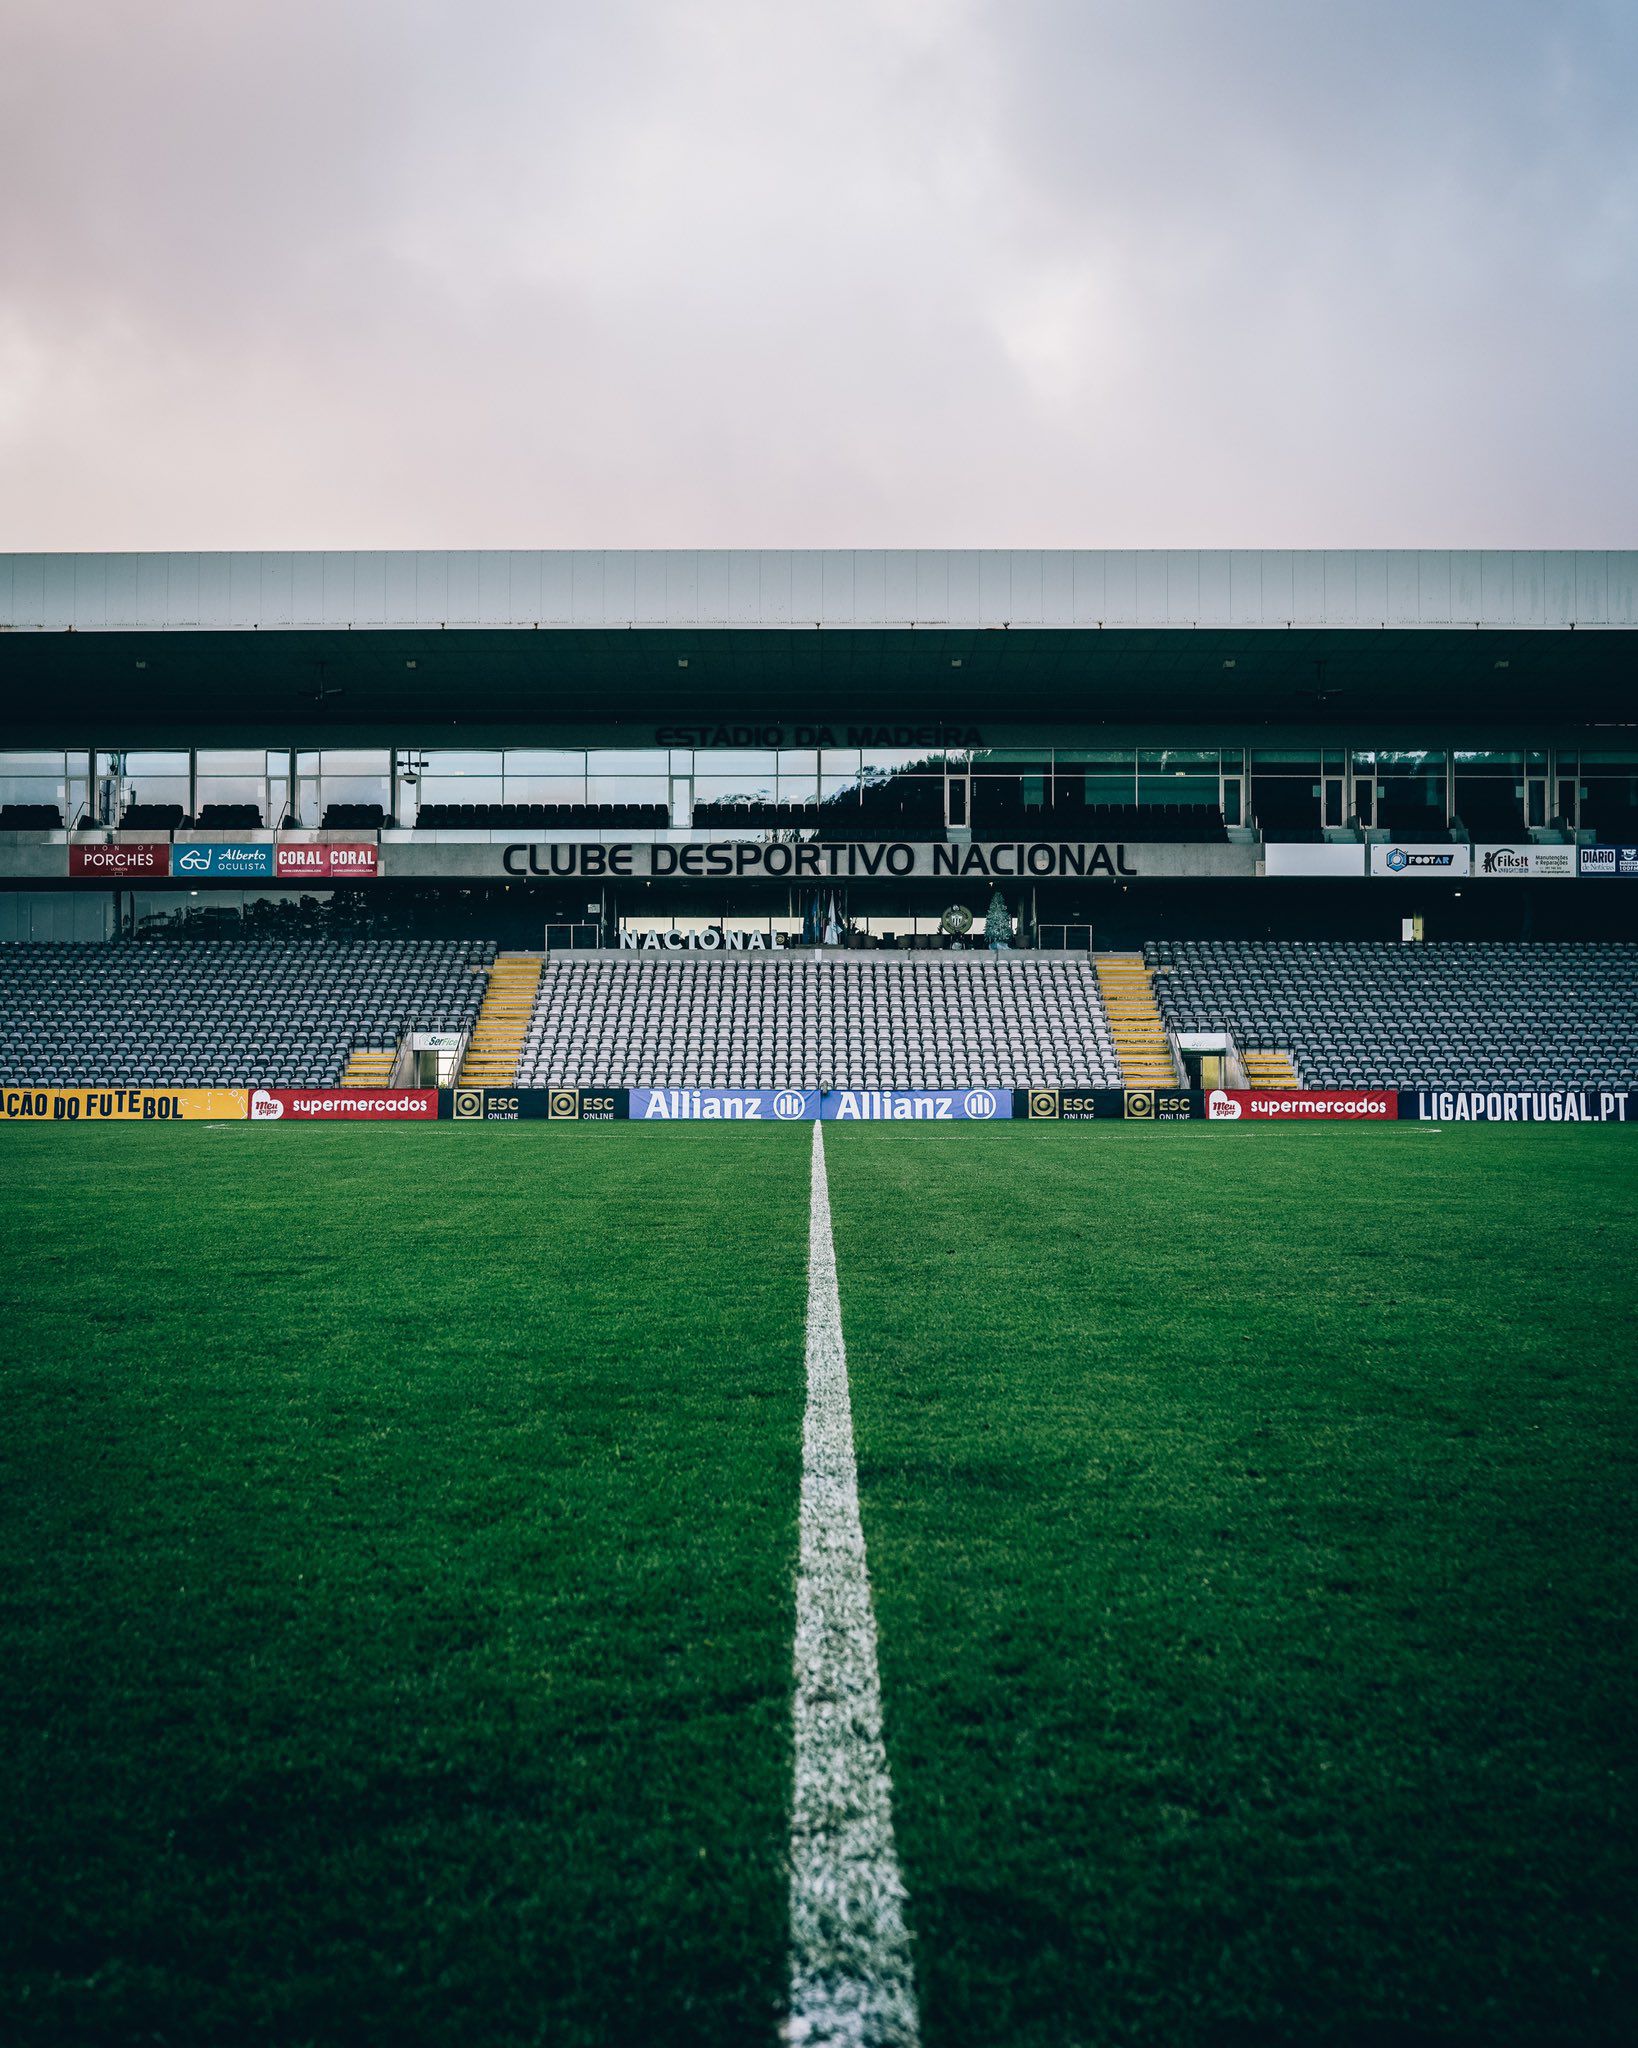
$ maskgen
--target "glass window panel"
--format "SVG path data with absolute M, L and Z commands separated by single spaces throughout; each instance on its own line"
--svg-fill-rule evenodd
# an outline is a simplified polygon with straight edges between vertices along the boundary
M 1442 750 L 1428 751 L 1356 750 L 1353 755 L 1355 773 L 1400 774 L 1444 773 L 1445 756 Z
M 865 781 L 880 781 L 896 775 L 913 773 L 928 774 L 942 774 L 942 762 L 938 757 L 929 755 L 927 750 L 899 750 L 863 749 L 860 756 L 860 775 Z
M 856 780 L 860 764 L 860 755 L 858 749 L 826 749 L 820 753 L 820 768 L 822 775 L 834 778 L 846 777 L 850 781 Z
M 591 803 L 628 804 L 666 804 L 668 800 L 668 782 L 663 775 L 593 775 L 587 778 L 587 801 Z
M 858 799 L 858 785 L 855 775 L 844 776 L 832 774 L 822 774 L 820 780 L 820 802 L 838 804 L 851 800 L 856 803 Z
M 1084 803 L 1090 806 L 1110 806 L 1131 805 L 1135 800 L 1135 783 L 1133 771 L 1127 768 L 1124 772 L 1057 778 L 1061 801 L 1067 788 L 1067 800 L 1073 804 L 1078 790 Z
M 163 751 L 135 751 L 126 753 L 123 757 L 125 771 L 128 776 L 157 776 L 180 777 L 185 784 L 189 771 L 189 758 L 186 750 L 167 750 Z
M 385 776 L 333 774 L 327 771 L 321 779 L 322 802 L 326 808 L 334 804 L 386 804 L 389 792 L 389 782 Z
M 574 804 L 586 801 L 586 784 L 583 776 L 563 776 L 516 774 L 509 771 L 504 778 L 505 802 L 509 804 Z
M 668 770 L 667 753 L 662 749 L 631 750 L 594 748 L 587 751 L 586 768 L 587 775 L 655 777 L 664 776 Z M 744 756 L 731 754 L 717 758 L 715 765 L 722 765 L 725 773 L 742 760 L 771 760 L 771 756 Z
M 425 773 L 443 779 L 477 777 L 499 780 L 502 773 L 502 754 L 499 750 L 481 751 L 440 749 L 424 752 Z
M 1152 773 L 1201 772 L 1209 769 L 1214 778 L 1219 769 L 1219 750 L 1164 749 L 1141 751 L 1139 757 L 1140 772 Z
M 1138 801 L 1140 805 L 1180 804 L 1216 807 L 1220 800 L 1219 782 L 1216 773 L 1204 774 L 1184 769 L 1169 769 L 1161 772 L 1141 771 L 1138 778 Z
M 264 797 L 264 784 L 261 775 L 213 775 L 208 777 L 201 774 L 197 783 L 198 804 L 255 804 L 260 806 Z
M 1457 750 L 1453 757 L 1457 775 L 1489 773 L 1519 775 L 1522 767 L 1522 754 L 1516 751 L 1490 752 L 1474 752 Z
M 1585 776 L 1597 776 L 1624 773 L 1638 766 L 1638 751 L 1612 751 L 1600 750 L 1596 752 L 1582 752 L 1580 759 L 1581 772 Z
M 474 774 L 436 775 L 429 772 L 422 775 L 419 785 L 419 801 L 422 806 L 429 804 L 497 804 L 503 801 L 503 786 L 500 776 L 485 777 Z
M 741 777 L 699 774 L 694 777 L 694 798 L 697 803 L 756 802 L 773 800 L 771 788 L 765 792 Z
M 359 775 L 386 778 L 390 771 L 390 755 L 386 749 L 327 749 L 321 753 L 321 772 L 327 777 L 333 775 Z
M 509 748 L 504 750 L 504 777 L 509 786 L 514 776 L 567 778 L 582 779 L 586 771 L 586 753 L 584 749 L 539 749 Z
M 2 750 L 0 754 L 0 776 L 59 776 L 63 773 L 65 756 L 63 750 Z M 82 767 L 84 756 L 79 756 Z
M 1320 753 L 1316 750 L 1303 749 L 1294 751 L 1278 750 L 1253 750 L 1251 754 L 1251 767 L 1253 775 L 1292 775 L 1317 781 L 1321 772 Z

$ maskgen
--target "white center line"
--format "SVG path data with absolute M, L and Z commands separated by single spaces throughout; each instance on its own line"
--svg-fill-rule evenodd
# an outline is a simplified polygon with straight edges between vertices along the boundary
M 821 1123 L 813 1131 L 804 1441 L 795 1639 L 794 1752 L 790 1909 L 792 1956 L 787 2042 L 867 2048 L 916 2048 L 919 2024 L 904 1887 L 894 1843 L 890 1782 L 883 1739 L 876 1638 L 859 1507 L 853 1434 Z

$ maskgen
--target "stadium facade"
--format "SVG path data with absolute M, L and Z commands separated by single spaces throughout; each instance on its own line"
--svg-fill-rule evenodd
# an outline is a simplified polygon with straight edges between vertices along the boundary
M 1588 886 L 1638 877 L 1638 555 L 1632 552 L 938 551 L 291 553 L 0 556 L 0 936 L 36 940 L 318 921 L 370 933 L 481 933 L 512 944 L 580 947 L 824 942 L 944 945 L 944 913 L 964 907 L 980 925 L 999 890 L 1016 944 L 1081 950 L 1176 933 L 1397 935 L 1411 917 L 1430 935 L 1619 935 L 1635 930 L 1638 892 Z

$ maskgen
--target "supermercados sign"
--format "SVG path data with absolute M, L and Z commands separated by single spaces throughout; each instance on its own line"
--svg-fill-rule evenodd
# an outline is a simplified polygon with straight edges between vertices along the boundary
M 783 882 L 914 878 L 996 882 L 1067 879 L 1119 881 L 1149 875 L 1254 875 L 1257 850 L 1250 846 L 1042 841 L 1003 841 L 990 843 L 733 841 L 697 844 L 548 842 L 519 842 L 502 847 L 446 845 L 414 852 L 449 857 L 446 872 L 501 872 L 516 879 L 760 879 Z M 397 846 L 382 848 L 388 872 L 400 871 Z

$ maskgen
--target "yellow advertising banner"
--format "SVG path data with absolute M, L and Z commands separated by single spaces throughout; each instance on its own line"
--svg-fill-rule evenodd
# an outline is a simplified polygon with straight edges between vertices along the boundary
M 40 1088 L 0 1085 L 0 1120 L 65 1122 L 209 1120 L 245 1120 L 248 1116 L 248 1090 L 211 1088 L 147 1089 L 80 1089 Z

